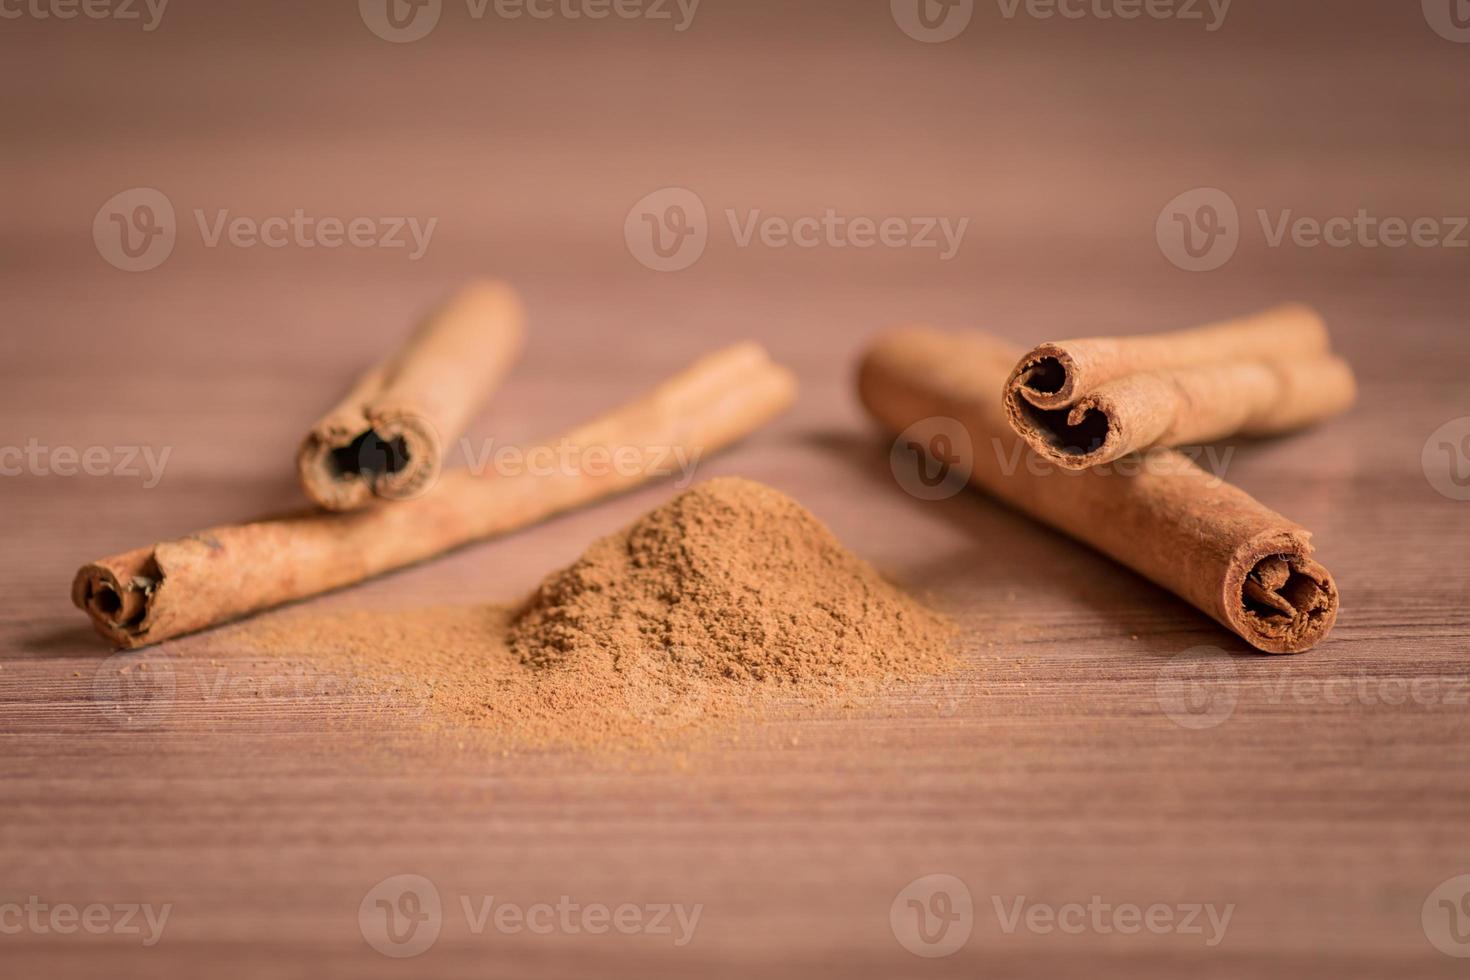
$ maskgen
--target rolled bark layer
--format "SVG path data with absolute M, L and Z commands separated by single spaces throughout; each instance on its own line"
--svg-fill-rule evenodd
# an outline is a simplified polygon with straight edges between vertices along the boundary
M 99 633 L 120 648 L 136 648 L 339 587 L 435 556 L 469 542 L 511 531 L 692 466 L 705 454 L 740 440 L 784 411 L 795 397 L 795 378 L 755 344 L 742 344 L 708 356 L 643 397 L 556 439 L 518 454 L 515 471 L 477 474 L 462 469 L 447 473 L 429 493 L 415 499 L 343 513 L 312 512 L 216 528 L 102 559 L 79 569 L 73 584 L 73 602 L 90 616 Z
M 972 446 L 950 465 L 968 467 L 968 480 L 1016 509 L 1087 544 L 1195 605 L 1258 649 L 1272 653 L 1297 653 L 1311 648 L 1328 634 L 1338 613 L 1339 595 L 1330 573 L 1313 559 L 1309 532 L 1203 470 L 1175 451 L 1159 447 L 1136 459 L 1137 466 L 1076 471 L 1059 469 L 1028 454 L 1009 424 L 996 392 L 1019 353 L 1011 345 L 979 333 L 953 334 L 915 326 L 883 334 L 865 353 L 859 372 L 859 394 L 868 411 L 888 430 L 897 434 L 928 418 L 953 418 L 970 434 Z
M 346 396 L 311 429 L 297 454 L 298 475 L 305 493 L 317 504 L 330 510 L 353 510 L 375 499 L 402 500 L 417 496 L 433 484 L 442 470 L 444 446 L 456 439 L 505 374 L 522 347 L 524 328 L 522 307 L 514 290 L 500 282 L 478 281 L 461 290 L 452 300 L 425 320 L 401 350 L 363 375 Z
M 1140 337 L 1083 339 L 1042 344 L 1023 356 L 1005 381 L 1002 395 L 1009 423 L 1036 452 L 1065 468 L 1082 469 L 1115 460 L 1129 452 L 1217 439 L 1235 434 L 1267 435 L 1305 426 L 1345 411 L 1357 396 L 1351 367 L 1329 352 L 1328 334 L 1319 316 L 1304 305 L 1284 305 L 1250 317 L 1194 329 Z

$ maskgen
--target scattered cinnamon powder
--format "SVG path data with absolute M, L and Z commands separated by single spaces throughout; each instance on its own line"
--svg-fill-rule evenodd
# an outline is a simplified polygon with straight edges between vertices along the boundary
M 953 667 L 951 624 L 892 586 L 850 552 L 808 511 L 781 493 L 748 480 L 729 478 L 701 483 L 617 533 L 595 542 L 575 564 L 550 576 L 521 607 L 484 606 L 393 612 L 289 613 L 250 623 L 229 645 L 244 641 L 264 652 L 309 654 L 322 668 L 342 657 L 354 677 L 365 677 L 409 706 L 421 706 L 427 724 L 481 729 L 519 744 L 616 746 L 660 742 L 717 726 L 758 720 L 768 709 L 840 704 L 933 677 Z

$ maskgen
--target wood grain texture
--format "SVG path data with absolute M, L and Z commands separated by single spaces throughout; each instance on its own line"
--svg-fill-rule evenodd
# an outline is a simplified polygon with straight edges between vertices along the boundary
M 922 45 L 898 32 L 885 4 L 703 4 L 688 32 L 649 20 L 475 20 L 453 3 L 428 39 L 394 46 L 367 32 L 352 6 L 238 2 L 170 6 L 158 30 L 84 19 L 4 21 L 7 221 L 0 223 L 0 447 L 168 449 L 163 476 L 7 474 L 0 484 L 0 903 L 172 903 L 162 941 L 147 949 L 132 935 L 0 934 L 0 968 L 7 977 L 786 976 L 1452 977 L 1465 966 L 1430 945 L 1420 911 L 1439 883 L 1470 872 L 1470 503 L 1435 491 L 1421 461 L 1432 433 L 1469 412 L 1466 250 L 1271 245 L 1257 218 L 1470 215 L 1470 46 L 1436 37 L 1416 4 L 1238 4 L 1218 32 L 1185 22 L 1007 19 L 991 4 L 951 43 Z M 291 458 L 300 432 L 438 296 L 479 273 L 508 278 L 527 298 L 528 350 L 470 436 L 515 443 L 624 401 L 702 352 L 749 337 L 798 370 L 802 399 L 780 423 L 699 470 L 762 479 L 806 504 L 855 550 L 962 622 L 965 668 L 954 679 L 845 714 L 792 714 L 723 747 L 630 764 L 565 752 L 485 754 L 469 739 L 423 734 L 409 703 L 384 703 L 310 656 L 262 661 L 230 630 L 161 645 L 119 713 L 115 667 L 66 596 L 75 568 L 98 555 L 296 504 Z M 1231 443 L 1227 478 L 1310 530 L 1344 597 L 1330 641 L 1300 658 L 1262 658 L 1176 598 L 974 494 L 923 503 L 902 492 L 851 391 L 854 356 L 878 327 L 909 320 L 984 327 L 1017 343 L 1185 327 L 1294 298 L 1321 309 L 1363 389 L 1346 417 L 1282 440 Z M 317 600 L 316 607 L 399 607 L 514 599 L 601 535 L 670 496 L 667 484 Z M 458 899 L 702 904 L 695 936 L 473 933 Z M 438 217 L 429 250 L 208 247 L 195 217 L 292 215 Z M 727 217 L 823 215 L 970 217 L 961 250 L 740 246 Z M 1228 932 L 1211 948 L 1197 935 L 1005 931 L 994 908 L 1031 903 L 1233 904 Z M 90 226 L 104 200 L 136 185 L 162 190 L 180 218 L 175 253 L 151 273 L 122 273 L 99 258 Z M 1195 186 L 1224 188 L 1240 208 L 1241 245 L 1222 269 L 1187 274 L 1160 255 L 1154 223 L 1167 200 Z M 706 254 L 687 271 L 657 274 L 633 261 L 622 236 L 629 208 L 666 185 L 695 190 L 711 217 Z M 365 942 L 357 910 L 371 887 L 399 873 L 431 878 L 446 904 L 440 939 L 417 959 L 390 960 Z M 930 873 L 961 878 L 974 900 L 973 934 L 952 957 L 924 960 L 896 941 L 889 910 L 908 883 Z M 1194 680 L 1230 713 L 1213 727 L 1183 727 L 1166 711 Z

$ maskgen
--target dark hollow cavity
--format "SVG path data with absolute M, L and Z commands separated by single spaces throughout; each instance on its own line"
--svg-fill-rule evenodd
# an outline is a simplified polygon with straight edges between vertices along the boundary
M 1070 425 L 1067 420 L 1071 409 L 1046 410 L 1024 404 L 1023 411 L 1035 424 L 1050 445 L 1066 454 L 1083 456 L 1095 452 L 1103 446 L 1109 433 L 1109 425 L 1106 414 L 1096 409 L 1086 409 L 1080 424 Z
M 331 450 L 331 463 L 336 473 L 345 476 L 359 476 L 370 480 L 381 474 L 397 474 L 409 464 L 410 456 L 406 442 L 401 436 L 388 440 L 382 439 L 375 430 L 368 430 L 347 446 Z
M 1296 570 L 1285 556 L 1276 556 L 1289 562 L 1288 579 L 1278 588 L 1270 591 L 1285 601 L 1293 610 L 1294 616 L 1289 617 L 1282 611 L 1252 598 L 1248 592 L 1242 597 L 1244 609 L 1262 619 L 1279 618 L 1293 618 L 1306 615 L 1308 619 L 1317 619 L 1325 612 L 1326 604 L 1321 601 L 1323 589 L 1315 579 Z M 1250 577 L 1261 587 L 1266 588 L 1254 569 Z
M 1053 394 L 1061 390 L 1066 378 L 1066 372 L 1060 361 L 1052 357 L 1043 357 L 1034 362 L 1025 373 L 1022 386 L 1039 393 Z

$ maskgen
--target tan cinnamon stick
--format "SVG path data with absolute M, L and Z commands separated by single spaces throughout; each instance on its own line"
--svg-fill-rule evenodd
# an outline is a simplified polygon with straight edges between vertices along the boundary
M 1010 425 L 1041 455 L 1071 470 L 1096 466 L 1153 446 L 1175 446 L 1221 438 L 1232 434 L 1265 435 L 1302 427 L 1347 410 L 1357 392 L 1350 366 L 1329 352 L 1327 331 L 1320 317 L 1307 307 L 1292 303 L 1236 320 L 1193 329 L 1140 337 L 1083 339 L 1043 344 L 1024 355 L 1005 381 L 1003 397 Z
M 431 557 L 474 540 L 505 533 L 674 472 L 676 459 L 691 467 L 704 453 L 717 450 L 753 432 L 786 409 L 795 397 L 795 379 L 754 344 L 741 344 L 706 357 L 640 399 L 521 455 L 525 463 L 514 472 L 476 474 L 463 470 L 448 471 L 428 493 L 415 499 L 342 513 L 313 512 L 212 529 L 100 560 L 80 569 L 73 584 L 73 601 L 91 617 L 99 633 L 119 647 L 135 648 L 339 587 Z
M 403 500 L 423 492 L 441 473 L 444 446 L 457 438 L 518 355 L 523 339 L 523 311 L 517 295 L 507 284 L 478 280 L 463 289 L 424 322 L 400 351 L 362 376 L 346 396 L 311 429 L 298 452 L 298 472 L 302 488 L 315 503 L 330 510 L 352 510 L 377 498 Z
M 1263 506 L 1242 491 L 1212 477 L 1173 449 L 1155 448 L 1136 460 L 1140 465 L 1078 472 L 1058 469 L 1039 459 L 1027 459 L 995 394 L 1018 353 L 1011 345 L 979 333 L 951 334 L 928 328 L 905 328 L 881 335 L 864 355 L 859 374 L 859 395 L 870 413 L 891 432 L 899 432 L 924 419 L 942 417 L 957 419 L 971 435 L 973 448 L 958 465 L 969 466 L 968 480 L 1020 511 L 1087 544 L 1195 605 L 1260 650 L 1275 653 L 1300 653 L 1325 638 L 1336 617 L 1340 598 L 1329 572 L 1313 559 L 1309 532 Z

